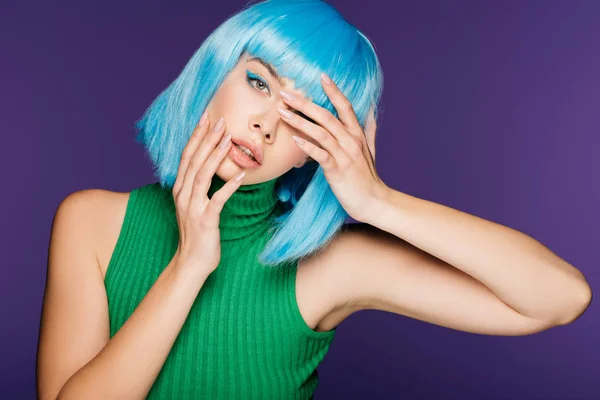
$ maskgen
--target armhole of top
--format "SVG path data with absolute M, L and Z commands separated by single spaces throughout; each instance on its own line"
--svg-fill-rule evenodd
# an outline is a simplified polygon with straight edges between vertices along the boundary
M 113 265 L 119 257 L 121 253 L 124 243 L 126 237 L 130 229 L 133 211 L 134 204 L 136 203 L 138 192 L 140 188 L 134 188 L 130 193 L 127 203 L 123 222 L 118 236 L 117 241 L 110 258 L 105 274 L 104 283 L 108 282 L 111 277 L 112 273 L 114 269 Z
M 323 338 L 332 338 L 335 334 L 337 330 L 337 326 L 329 331 L 320 332 L 312 329 L 306 322 L 300 311 L 296 294 L 296 279 L 298 268 L 297 263 L 294 263 L 294 265 L 290 267 L 294 271 L 290 273 L 288 281 L 289 285 L 288 289 L 289 297 L 292 308 L 294 322 L 300 331 L 312 338 L 320 339 Z

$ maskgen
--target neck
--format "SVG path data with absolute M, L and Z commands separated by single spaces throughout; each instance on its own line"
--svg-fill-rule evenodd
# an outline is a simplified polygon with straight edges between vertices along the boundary
M 275 190 L 276 178 L 269 181 L 254 184 L 242 185 L 226 200 L 219 218 L 220 240 L 231 240 L 242 239 L 271 224 L 277 210 L 278 198 Z M 212 178 L 207 194 L 209 199 L 227 183 L 215 174 Z M 169 190 L 167 211 L 173 224 L 177 227 L 177 221 L 174 201 L 171 190 Z

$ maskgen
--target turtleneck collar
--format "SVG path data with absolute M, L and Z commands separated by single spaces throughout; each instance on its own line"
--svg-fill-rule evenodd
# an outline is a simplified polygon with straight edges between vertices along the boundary
M 242 185 L 227 199 L 220 213 L 220 221 L 219 225 L 221 240 L 234 240 L 246 237 L 270 224 L 277 211 L 278 198 L 275 189 L 276 178 L 269 181 L 254 184 Z M 168 218 L 177 229 L 177 220 L 172 188 L 168 192 Z M 214 173 L 207 194 L 208 198 L 212 198 L 213 194 L 225 185 L 225 181 Z

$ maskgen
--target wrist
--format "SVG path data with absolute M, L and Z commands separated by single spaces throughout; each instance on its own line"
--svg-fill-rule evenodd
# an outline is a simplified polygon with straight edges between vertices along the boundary
M 374 194 L 373 199 L 366 215 L 360 222 L 363 222 L 373 226 L 379 227 L 382 223 L 382 219 L 385 219 L 385 214 L 389 206 L 392 189 L 384 184 L 376 190 Z
M 177 252 L 173 258 L 172 270 L 178 280 L 179 279 L 199 284 L 203 284 L 213 270 L 211 270 L 205 267 L 198 262 L 192 259 L 183 257 Z

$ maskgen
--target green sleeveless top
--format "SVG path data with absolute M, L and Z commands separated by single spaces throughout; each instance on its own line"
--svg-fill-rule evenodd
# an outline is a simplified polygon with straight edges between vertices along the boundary
M 267 267 L 256 259 L 272 234 L 269 229 L 273 218 L 282 212 L 275 190 L 275 179 L 267 182 L 240 186 L 227 201 L 220 215 L 221 262 L 204 283 L 172 348 L 148 395 L 149 399 L 310 399 L 318 384 L 317 368 L 327 353 L 336 331 L 316 332 L 308 326 L 301 315 L 296 300 L 295 281 L 297 263 L 286 263 L 276 267 Z M 105 276 L 110 320 L 110 335 L 111 339 L 133 312 L 172 258 L 178 245 L 179 233 L 172 190 L 157 182 L 131 190 L 123 224 Z M 209 198 L 226 183 L 214 174 L 208 193 Z

